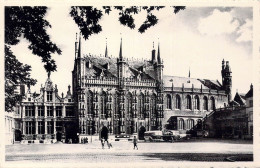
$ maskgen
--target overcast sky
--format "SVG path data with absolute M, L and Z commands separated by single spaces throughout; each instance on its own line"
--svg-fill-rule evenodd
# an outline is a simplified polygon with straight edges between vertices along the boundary
M 105 51 L 106 39 L 107 37 L 108 50 L 108 54 L 118 58 L 119 52 L 120 38 L 122 35 L 123 43 L 123 56 L 129 58 L 150 59 L 153 41 L 155 42 L 156 50 L 158 43 L 158 37 L 160 42 L 160 47 L 161 57 L 164 61 L 164 75 L 183 76 L 188 78 L 188 72 L 190 68 L 192 78 L 196 78 L 218 80 L 221 82 L 221 61 L 224 59 L 230 62 L 233 78 L 233 97 L 237 89 L 240 93 L 245 93 L 248 91 L 253 79 L 252 48 L 252 24 L 253 26 L 252 8 L 224 8 L 188 7 L 184 10 L 175 15 L 172 8 L 168 7 L 159 11 L 154 13 L 159 19 L 158 24 L 141 35 L 137 30 L 146 17 L 144 12 L 139 15 L 135 16 L 136 25 L 136 29 L 132 30 L 130 28 L 120 25 L 118 18 L 118 12 L 114 11 L 108 15 L 104 15 L 100 22 L 103 30 L 100 34 L 93 35 L 86 41 L 82 40 L 82 50 L 84 54 L 104 55 Z M 58 85 L 59 93 L 67 91 L 67 86 L 71 85 L 72 79 L 71 71 L 73 70 L 75 34 L 80 31 L 69 14 L 69 7 L 58 6 L 49 8 L 46 18 L 53 27 L 47 30 L 53 41 L 62 49 L 62 55 L 53 55 L 58 67 L 56 72 L 52 73 L 51 78 L 54 83 Z M 47 76 L 39 57 L 32 55 L 30 50 L 27 49 L 28 44 L 24 39 L 17 45 L 12 47 L 13 52 L 21 62 L 28 64 L 32 66 L 32 71 L 31 76 L 38 80 L 37 86 L 32 87 L 32 91 L 39 92 L 40 85 L 45 83 Z

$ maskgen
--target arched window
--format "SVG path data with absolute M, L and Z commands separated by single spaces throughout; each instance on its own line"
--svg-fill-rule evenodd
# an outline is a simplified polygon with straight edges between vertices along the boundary
M 186 109 L 190 109 L 191 111 L 191 96 L 189 95 L 187 95 L 186 100 Z
M 194 109 L 196 110 L 200 110 L 200 104 L 198 95 L 196 95 L 195 98 Z
M 101 103 L 100 101 L 101 112 L 102 118 L 105 118 L 107 116 L 106 111 L 106 93 L 104 92 L 102 92 L 100 96 L 100 99 Z
M 181 99 L 179 95 L 176 95 L 176 109 L 181 109 Z
M 166 97 L 167 103 L 167 109 L 172 109 L 172 102 L 171 97 L 168 93 Z
M 203 110 L 209 111 L 208 110 L 208 100 L 206 96 L 204 96 L 203 101 Z
M 194 120 L 192 119 L 188 119 L 187 122 L 187 127 L 185 128 L 189 129 L 192 129 L 194 126 Z
M 127 102 L 126 103 L 127 108 L 126 106 L 127 114 L 127 115 L 131 117 L 132 119 L 132 97 L 131 93 L 128 93 L 126 99 Z
M 215 110 L 215 101 L 214 97 L 211 97 L 210 100 L 210 110 Z
M 179 130 L 183 130 L 184 128 L 184 121 L 181 117 L 178 121 L 178 128 Z
M 87 106 L 88 114 L 94 114 L 93 105 L 93 92 L 89 91 L 87 97 L 88 95 L 87 102 Z

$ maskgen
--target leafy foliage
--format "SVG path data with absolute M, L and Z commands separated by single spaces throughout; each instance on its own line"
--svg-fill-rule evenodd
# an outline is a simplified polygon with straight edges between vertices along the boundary
M 30 66 L 26 64 L 25 65 L 18 61 L 16 57 L 13 54 L 9 46 L 5 45 L 5 109 L 6 111 L 10 111 L 15 104 L 16 102 L 20 100 L 22 95 L 19 95 L 15 94 L 15 90 L 17 85 L 21 84 L 21 83 L 29 86 L 31 85 L 35 85 L 37 81 L 37 80 L 31 78 L 30 75 L 31 70 L 31 66 Z
M 72 6 L 70 14 L 71 16 L 80 29 L 81 32 L 84 38 L 87 39 L 93 34 L 97 34 L 102 31 L 102 27 L 99 23 L 100 19 L 102 18 L 103 14 L 104 13 L 109 15 L 112 10 L 113 10 L 111 6 L 103 6 L 102 9 L 98 9 L 94 7 L 93 7 Z M 155 10 L 159 11 L 160 10 L 166 7 L 162 6 L 141 6 L 143 7 L 133 6 L 128 7 L 120 6 L 114 6 L 114 10 L 118 10 L 119 12 L 119 22 L 123 25 L 133 29 L 136 27 L 135 22 L 133 15 L 137 15 L 143 10 L 147 12 L 147 16 L 145 21 L 143 23 L 138 29 L 139 33 L 144 33 L 146 30 L 155 25 L 158 23 L 158 19 L 152 12 Z M 180 10 L 184 10 L 186 8 L 183 6 L 172 6 L 173 10 L 174 10 L 173 13 L 177 14 Z
M 5 7 L 5 44 L 10 45 L 15 45 L 19 43 L 22 36 L 30 42 L 30 44 L 28 47 L 34 55 L 41 57 L 42 61 L 47 72 L 51 72 L 56 70 L 56 66 L 55 61 L 51 58 L 51 54 L 57 53 L 61 55 L 61 51 L 56 44 L 51 41 L 49 36 L 46 32 L 46 28 L 51 27 L 48 21 L 44 19 L 44 17 L 47 11 L 47 7 Z

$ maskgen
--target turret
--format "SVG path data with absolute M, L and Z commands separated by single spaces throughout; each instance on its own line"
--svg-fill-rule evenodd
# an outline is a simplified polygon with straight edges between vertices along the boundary
M 106 41 L 105 55 L 105 57 L 109 57 L 108 56 L 107 43 Z
M 160 55 L 160 47 L 158 43 L 158 48 L 157 59 L 157 63 L 155 64 L 156 78 L 159 91 L 163 91 L 163 68 L 164 68 Z
M 232 98 L 232 77 L 231 72 L 232 74 L 231 69 L 229 63 L 229 61 L 226 61 L 226 65 L 225 66 L 225 62 L 223 59 L 222 64 L 222 72 L 221 70 L 222 76 L 222 82 L 223 88 L 228 96 L 228 102 L 230 102 Z
M 152 64 L 156 63 L 156 50 L 154 48 L 154 43 L 153 41 L 153 46 L 152 55 L 152 59 L 151 60 Z
M 125 65 L 126 63 L 124 59 L 123 60 L 122 49 L 122 39 L 121 37 L 120 49 L 119 54 L 119 58 L 117 60 L 118 78 L 119 84 L 119 90 L 124 90 L 124 85 L 125 69 Z

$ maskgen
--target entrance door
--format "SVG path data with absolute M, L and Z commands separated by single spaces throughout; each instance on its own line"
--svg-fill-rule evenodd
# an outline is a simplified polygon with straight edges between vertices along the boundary
M 144 126 L 141 126 L 138 133 L 139 140 L 144 140 L 144 134 L 146 130 Z
M 62 135 L 60 132 L 57 132 L 56 137 L 57 141 L 61 141 Z
M 101 130 L 101 131 L 100 135 L 102 139 L 103 137 L 106 141 L 108 138 L 108 128 L 105 126 L 103 126 Z

